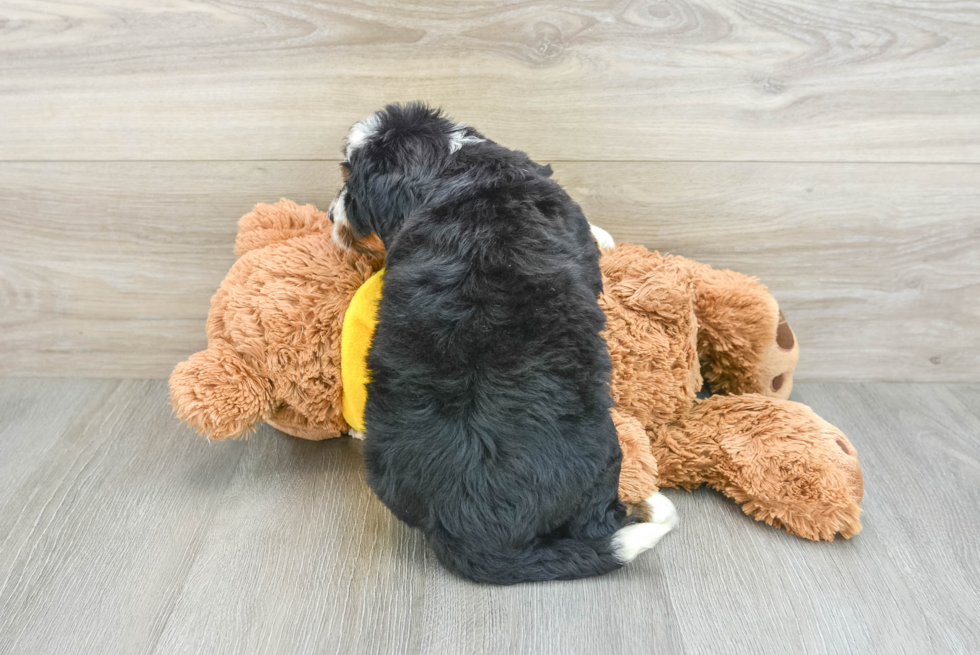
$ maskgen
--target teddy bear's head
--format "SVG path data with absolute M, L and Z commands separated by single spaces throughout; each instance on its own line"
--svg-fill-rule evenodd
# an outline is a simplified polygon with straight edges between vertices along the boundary
M 330 235 L 332 225 L 326 215 L 309 205 L 302 207 L 284 199 L 275 205 L 260 205 L 241 219 L 235 253 L 240 255 L 213 298 L 207 324 L 208 349 L 195 354 L 175 368 L 170 381 L 171 399 L 177 415 L 201 433 L 217 439 L 242 435 L 258 422 L 268 421 L 299 437 L 322 438 L 338 436 L 348 428 L 341 414 L 340 352 L 342 321 L 352 296 L 381 263 L 337 248 Z

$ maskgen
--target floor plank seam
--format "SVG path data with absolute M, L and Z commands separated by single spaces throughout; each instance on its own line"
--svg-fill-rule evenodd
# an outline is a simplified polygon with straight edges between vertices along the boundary
M 166 609 L 165 615 L 161 620 L 159 628 L 153 637 L 152 644 L 143 652 L 147 655 L 155 655 L 160 645 L 161 641 L 186 590 L 195 564 L 209 536 L 215 528 L 213 522 L 208 522 L 205 529 L 198 535 L 194 542 L 192 551 L 184 566 L 184 571 L 179 580 L 179 587 L 173 595 Z M 233 473 L 227 479 L 221 500 L 216 503 L 216 510 L 221 507 L 232 485 L 239 473 L 239 469 L 246 452 L 245 448 L 241 448 L 232 469 Z

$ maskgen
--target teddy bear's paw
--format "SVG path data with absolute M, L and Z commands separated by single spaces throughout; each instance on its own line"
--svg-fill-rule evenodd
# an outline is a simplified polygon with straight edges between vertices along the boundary
M 677 511 L 673 503 L 663 494 L 658 492 L 649 497 L 646 501 L 650 509 L 650 522 L 669 526 L 671 529 L 677 525 L 679 518 Z
M 758 392 L 771 397 L 786 399 L 790 396 L 793 384 L 793 374 L 799 358 L 799 347 L 794 333 L 787 321 L 782 311 L 779 311 L 777 328 L 772 341 L 765 353 L 759 369 Z
M 650 523 L 637 523 L 618 530 L 612 537 L 612 544 L 615 557 L 624 564 L 630 562 L 643 552 L 652 548 L 674 527 L 666 523 Z
M 355 439 L 362 441 L 366 439 L 366 433 L 352 428 L 348 431 L 349 436 Z

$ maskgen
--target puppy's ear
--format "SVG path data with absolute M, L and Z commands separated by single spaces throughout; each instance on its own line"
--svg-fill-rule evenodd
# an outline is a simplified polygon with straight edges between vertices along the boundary
M 367 239 L 372 233 L 378 236 L 386 248 L 390 247 L 391 241 L 399 231 L 404 221 L 419 204 L 415 194 L 418 182 L 401 172 L 389 172 L 375 171 L 364 174 L 353 173 L 348 181 L 346 199 L 346 209 L 347 219 L 357 240 Z
M 439 176 L 452 155 L 469 139 L 483 140 L 468 132 L 461 135 L 462 127 L 443 115 L 439 109 L 429 107 L 422 103 L 410 103 L 405 105 L 389 105 L 355 127 L 348 139 L 348 155 L 350 174 L 346 187 L 348 200 L 347 217 L 357 237 L 362 238 L 374 231 L 388 248 L 404 222 L 421 204 L 433 179 Z
M 550 178 L 553 174 L 553 170 L 551 165 L 537 165 L 537 172 L 544 177 Z

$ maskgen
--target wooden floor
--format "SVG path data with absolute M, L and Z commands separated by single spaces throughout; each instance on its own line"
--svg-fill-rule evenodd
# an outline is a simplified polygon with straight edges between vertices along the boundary
M 265 427 L 247 441 L 210 443 L 193 435 L 170 415 L 162 380 L 0 380 L 0 653 L 480 653 L 975 653 L 980 642 L 980 385 L 802 383 L 793 395 L 845 431 L 861 455 L 865 478 L 864 531 L 851 540 L 814 544 L 755 522 L 717 493 L 667 491 L 681 514 L 681 524 L 658 547 L 619 572 L 598 579 L 500 588 L 471 585 L 441 569 L 419 534 L 398 523 L 366 488 L 358 443 L 348 439 L 317 443 L 299 441 Z
M 428 100 L 501 142 L 554 165 L 557 177 L 592 220 L 620 238 L 761 277 L 777 297 L 805 348 L 797 380 L 980 381 L 980 96 L 980 3 L 969 0 L 698 0 L 508 0 L 459 3 L 452 0 L 180 0 L 0 0 L 0 376 L 166 377 L 174 364 L 203 347 L 208 301 L 231 264 L 236 221 L 255 204 L 285 197 L 325 207 L 338 190 L 341 143 L 350 125 L 390 101 Z

